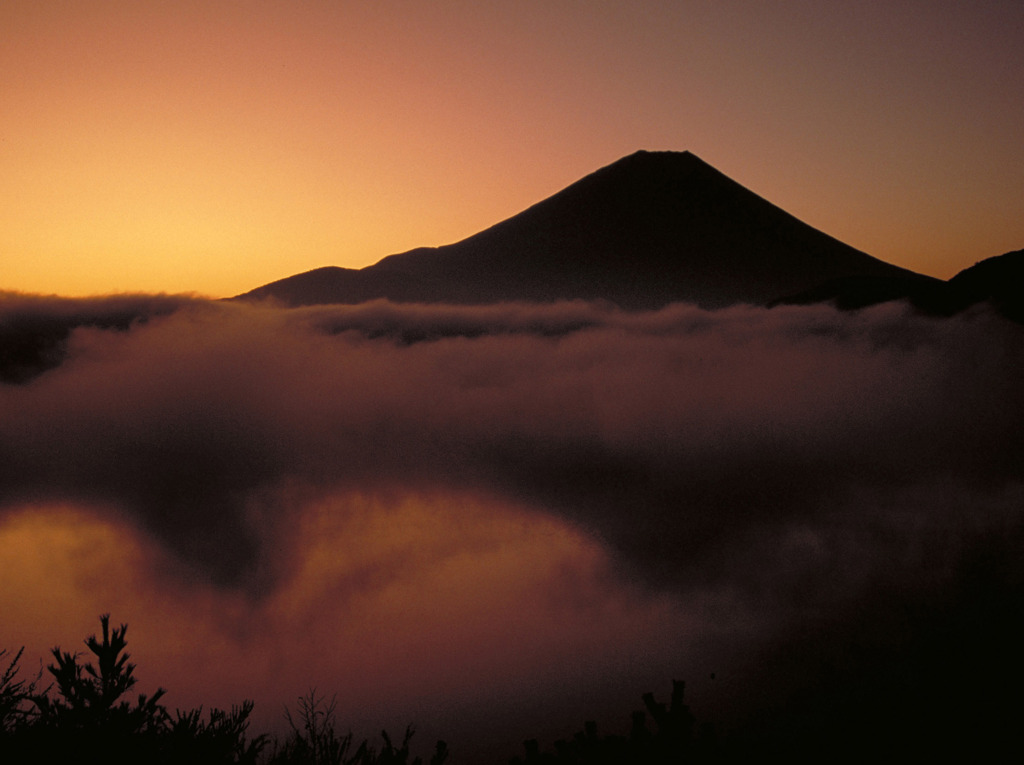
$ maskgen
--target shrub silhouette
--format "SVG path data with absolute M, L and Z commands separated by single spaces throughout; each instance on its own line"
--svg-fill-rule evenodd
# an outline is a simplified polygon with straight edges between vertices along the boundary
M 368 765 L 422 765 L 422 758 L 416 757 L 410 761 L 409 757 L 410 753 L 409 744 L 415 729 L 410 725 L 406 729 L 401 746 L 396 749 L 386 731 L 382 730 L 381 734 L 385 744 L 379 753 L 370 748 L 364 762 Z M 434 753 L 430 761 L 430 765 L 442 765 L 448 756 L 448 750 L 445 742 L 439 740 L 436 744 Z
M 141 693 L 133 703 L 124 697 L 135 684 L 134 667 L 125 651 L 127 626 L 111 629 L 108 615 L 102 615 L 100 637 L 93 635 L 84 640 L 96 663 L 81 663 L 79 653 L 64 652 L 58 646 L 51 651 L 56 662 L 46 667 L 54 682 L 41 692 L 36 692 L 36 682 L 16 681 L 19 651 L 0 680 L 0 719 L 3 735 L 0 739 L 0 758 L 4 763 L 53 762 L 103 762 L 112 765 L 143 763 L 254 764 L 267 739 L 261 736 L 247 742 L 246 733 L 253 704 L 248 701 L 228 712 L 212 708 L 204 722 L 201 709 L 170 715 L 160 701 L 166 692 L 161 687 L 150 698 Z
M 32 681 L 18 680 L 19 668 L 18 664 L 25 648 L 21 648 L 9 662 L 0 677 L 0 741 L 19 732 L 31 718 L 30 701 L 36 691 L 36 683 L 39 677 Z M 7 649 L 0 649 L 0 662 L 8 653 Z
M 335 733 L 334 722 L 336 699 L 333 695 L 329 702 L 322 696 L 317 696 L 315 688 L 298 700 L 298 724 L 286 706 L 285 717 L 292 731 L 273 755 L 269 763 L 292 763 L 304 765 L 345 765 L 362 761 L 366 755 L 367 748 L 365 740 L 353 754 L 349 756 L 353 738 L 351 733 L 340 737 Z
M 151 697 L 141 694 L 133 702 L 126 697 L 136 683 L 135 666 L 127 652 L 127 624 L 112 629 L 108 613 L 100 617 L 101 632 L 85 639 L 92 661 L 82 661 L 82 654 L 62 651 L 59 646 L 51 650 L 55 662 L 46 667 L 54 682 L 40 692 L 37 687 L 43 671 L 33 680 L 17 679 L 23 648 L 10 659 L 0 678 L 0 763 L 7 765 L 49 762 L 167 765 L 255 765 L 271 740 L 265 735 L 246 737 L 254 702 L 248 700 L 226 711 L 212 707 L 204 718 L 202 707 L 170 714 L 161 701 L 167 691 L 160 687 Z M 422 759 L 409 755 L 413 728 L 409 725 L 400 745 L 395 745 L 385 730 L 382 734 L 384 744 L 377 750 L 365 740 L 353 748 L 353 734 L 339 736 L 335 731 L 335 697 L 328 702 L 314 690 L 298 701 L 297 722 L 286 708 L 291 734 L 264 759 L 270 765 L 422 765 Z M 438 741 L 429 765 L 442 765 L 448 754 L 446 743 Z M 9 654 L 6 649 L 0 649 L 0 661 Z
M 698 735 L 695 730 L 695 718 L 683 700 L 685 685 L 682 681 L 674 681 L 671 699 L 668 705 L 656 701 L 653 693 L 645 693 L 642 698 L 647 711 L 635 711 L 632 716 L 632 724 L 628 736 L 611 735 L 599 737 L 596 723 L 592 721 L 585 722 L 584 730 L 577 733 L 569 740 L 562 739 L 555 742 L 553 751 L 542 752 L 538 741 L 534 739 L 524 742 L 525 758 L 516 757 L 510 761 L 510 765 L 617 765 L 624 763 L 651 765 L 718 762 L 724 760 L 725 754 L 716 740 L 712 729 L 707 728 Z M 647 713 L 655 721 L 654 731 L 647 728 Z
M 127 625 L 110 631 L 109 614 L 100 617 L 102 629 L 102 642 L 93 634 L 84 643 L 97 658 L 98 669 L 91 663 L 79 664 L 79 654 L 63 653 L 58 646 L 51 651 L 57 663 L 47 666 L 57 685 L 56 698 L 47 693 L 33 696 L 41 725 L 63 732 L 101 731 L 107 737 L 121 737 L 133 735 L 148 735 L 158 731 L 166 718 L 166 711 L 158 702 L 165 692 L 161 687 L 150 699 L 141 694 L 134 705 L 121 698 L 137 683 L 134 674 L 135 665 L 129 662 L 130 655 L 125 653 Z
M 291 730 L 283 745 L 276 749 L 268 762 L 272 765 L 422 765 L 422 758 L 416 757 L 410 760 L 410 741 L 415 732 L 411 725 L 407 727 L 401 745 L 396 748 L 386 731 L 380 732 L 385 744 L 378 752 L 364 739 L 352 753 L 353 737 L 352 732 L 339 737 L 335 730 L 336 695 L 328 701 L 324 696 L 318 696 L 315 688 L 298 700 L 297 721 L 286 707 L 285 714 Z M 449 753 L 445 741 L 438 741 L 429 765 L 443 765 Z
M 269 765 L 423 765 L 423 758 L 412 755 L 410 745 L 415 729 L 409 725 L 399 743 L 381 730 L 382 745 L 375 747 L 365 740 L 355 746 L 352 733 L 338 735 L 335 726 L 336 697 L 318 695 L 315 688 L 299 699 L 295 716 L 286 706 L 285 715 L 291 732 L 280 742 L 263 735 L 248 739 L 249 719 L 255 705 L 249 700 L 226 711 L 212 707 L 204 718 L 202 707 L 170 714 L 161 702 L 167 691 L 160 687 L 150 698 L 141 693 L 133 702 L 126 697 L 136 683 L 135 666 L 127 652 L 127 624 L 111 629 L 109 615 L 102 615 L 100 633 L 84 640 L 93 660 L 81 661 L 81 654 L 52 649 L 54 662 L 46 667 L 54 682 L 40 693 L 37 688 L 42 672 L 33 680 L 18 680 L 21 649 L 9 661 L 0 678 L 0 761 L 6 765 L 47 762 L 130 764 L 251 765 L 261 761 Z M 553 752 L 542 752 L 536 740 L 525 741 L 525 758 L 514 758 L 511 765 L 660 765 L 724 761 L 723 752 L 711 734 L 695 732 L 695 719 L 683 699 L 685 684 L 675 680 L 669 704 L 659 703 L 651 693 L 642 695 L 646 711 L 633 712 L 631 731 L 625 736 L 599 736 L 595 722 L 589 722 L 572 739 L 556 741 Z M 438 741 L 427 765 L 444 765 L 450 753 L 446 742 Z M 648 714 L 655 724 L 653 731 L 647 727 Z M 0 650 L 0 661 L 9 654 Z
M 246 740 L 249 718 L 254 706 L 253 701 L 247 700 L 240 705 L 233 705 L 230 711 L 212 708 L 206 721 L 202 721 L 202 708 L 183 712 L 179 710 L 161 740 L 161 751 L 168 762 L 237 763 L 241 764 L 255 763 L 267 742 L 267 736 L 258 736 L 251 741 Z

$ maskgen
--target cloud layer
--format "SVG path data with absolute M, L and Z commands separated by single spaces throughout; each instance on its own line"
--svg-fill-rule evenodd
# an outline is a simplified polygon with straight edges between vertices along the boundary
M 59 324 L 62 335 L 47 343 L 46 364 L 23 365 L 0 386 L 0 498 L 9 538 L 37 539 L 41 528 L 110 530 L 121 542 L 88 546 L 108 566 L 119 559 L 157 590 L 220 605 L 167 611 L 205 614 L 211 643 L 281 660 L 286 633 L 303 628 L 302 649 L 281 676 L 292 680 L 347 661 L 323 658 L 326 644 L 339 635 L 363 647 L 377 643 L 389 661 L 408 649 L 403 682 L 376 689 L 380 698 L 404 692 L 439 710 L 431 685 L 449 700 L 483 693 L 468 677 L 504 678 L 524 696 L 550 689 L 542 669 L 582 656 L 578 674 L 643 678 L 713 661 L 741 668 L 763 655 L 794 657 L 795 640 L 851 619 L 866 605 L 920 599 L 942 604 L 970 560 L 1007 558 L 997 541 L 1018 535 L 1024 488 L 1024 345 L 1019 328 L 980 310 L 942 321 L 920 317 L 895 304 L 850 314 L 819 306 L 708 312 L 684 305 L 633 315 L 600 305 L 401 306 L 385 303 L 290 310 L 166 297 L 77 301 L 9 296 L 0 302 L 3 328 Z M 532 670 L 508 660 L 511 636 L 533 635 Z M 888 612 L 878 611 L 878 631 L 891 630 Z M 723 705 L 734 691 L 718 684 Z

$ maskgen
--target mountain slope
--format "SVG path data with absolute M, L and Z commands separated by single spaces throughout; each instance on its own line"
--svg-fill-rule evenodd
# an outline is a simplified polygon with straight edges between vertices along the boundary
M 936 316 L 951 316 L 980 303 L 986 303 L 1006 318 L 1024 324 L 1024 250 L 1019 250 L 983 260 L 957 274 L 948 281 L 879 277 L 843 277 L 831 280 L 807 291 L 776 301 L 785 304 L 809 304 L 829 302 L 843 309 L 857 309 L 893 300 L 906 300 L 919 311 Z
M 1005 316 L 1020 323 L 1024 323 L 1024 250 L 1018 250 L 981 261 L 955 275 L 949 283 L 961 305 L 970 305 L 980 302 L 989 302 Z
M 688 152 L 637 152 L 592 174 L 517 215 L 458 243 L 393 255 L 365 269 L 320 269 L 277 281 L 240 296 L 252 299 L 273 298 L 291 305 L 319 303 L 353 303 L 381 297 L 396 301 L 481 303 L 511 300 L 605 299 L 627 308 L 655 308 L 678 300 L 713 308 L 739 302 L 764 304 L 782 296 L 796 294 L 833 279 L 849 277 L 879 277 L 925 281 L 931 280 L 871 257 L 812 228 L 748 190 Z

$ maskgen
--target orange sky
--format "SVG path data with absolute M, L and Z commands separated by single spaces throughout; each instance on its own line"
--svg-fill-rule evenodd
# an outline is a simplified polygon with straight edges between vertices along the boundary
M 1024 155 L 1020 148 L 1024 118 L 1024 7 L 1018 2 L 863 2 L 858 4 L 701 2 L 375 2 L 51 2 L 7 0 L 0 7 L 0 289 L 75 295 L 125 291 L 189 291 L 223 297 L 323 264 L 361 267 L 411 247 L 455 242 L 517 212 L 603 165 L 641 148 L 692 151 L 739 182 L 825 232 L 888 261 L 944 278 L 982 258 L 1024 247 Z

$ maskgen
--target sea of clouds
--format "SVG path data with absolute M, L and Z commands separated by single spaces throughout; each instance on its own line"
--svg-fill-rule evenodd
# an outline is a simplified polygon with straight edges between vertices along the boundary
M 631 708 L 648 689 L 667 696 L 671 676 L 689 679 L 694 710 L 732 720 L 774 705 L 788 708 L 827 683 L 908 666 L 905 657 L 962 645 L 965 655 L 948 657 L 957 671 L 1019 599 L 1024 568 L 1017 561 L 1024 504 L 1024 331 L 982 308 L 945 319 L 921 317 L 899 302 L 851 313 L 824 306 L 703 310 L 686 304 L 635 314 L 592 302 L 474 307 L 373 303 L 292 309 L 176 296 L 124 296 L 77 300 L 8 294 L 0 300 L 0 577 L 0 646 L 71 647 L 94 630 L 99 612 L 127 623 L 140 678 L 168 687 L 171 706 L 254 699 L 267 727 L 310 686 L 339 695 L 339 713 L 356 726 L 416 722 L 453 742 L 517 738 Z M 937 629 L 953 636 L 932 646 Z

